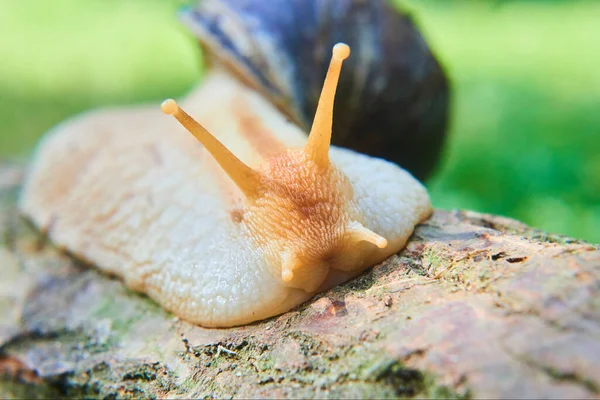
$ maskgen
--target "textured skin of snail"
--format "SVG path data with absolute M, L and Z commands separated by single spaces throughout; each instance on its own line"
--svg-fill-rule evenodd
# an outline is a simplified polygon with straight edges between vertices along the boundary
M 208 328 L 241 325 L 280 314 L 322 292 L 353 277 L 403 248 L 416 225 L 431 215 L 431 206 L 425 187 L 395 164 L 331 146 L 328 163 L 321 167 L 307 154 L 307 136 L 257 93 L 241 84 L 226 72 L 214 68 L 199 87 L 180 103 L 206 126 L 226 148 L 260 175 L 255 196 L 238 188 L 204 147 L 156 106 L 134 107 L 94 111 L 65 122 L 49 132 L 40 144 L 21 194 L 20 209 L 57 245 L 106 272 L 121 277 L 129 288 L 143 292 L 179 317 Z
M 341 75 L 335 109 L 333 144 L 395 162 L 422 180 L 430 176 L 439 158 L 447 127 L 449 104 L 449 84 L 444 72 L 409 16 L 400 12 L 383 0 L 202 0 L 197 6 L 183 11 L 180 18 L 198 38 L 210 56 L 227 65 L 238 77 L 258 90 L 290 118 L 306 130 L 310 127 L 329 60 L 329 51 L 335 43 L 343 41 L 352 47 L 352 56 L 346 63 Z

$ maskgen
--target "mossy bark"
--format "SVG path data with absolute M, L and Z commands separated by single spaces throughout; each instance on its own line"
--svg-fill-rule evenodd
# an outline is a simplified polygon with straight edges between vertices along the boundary
M 438 211 L 417 229 L 405 249 L 361 276 L 324 294 L 281 316 L 247 326 L 229 329 L 204 329 L 179 320 L 146 297 L 126 289 L 121 282 L 77 261 L 56 249 L 19 216 L 15 206 L 23 169 L 19 165 L 0 162 L 0 258 L 2 277 L 0 284 L 0 397 L 98 396 L 103 397 L 335 397 L 532 397 L 597 398 L 600 394 L 600 247 L 535 230 L 511 219 L 465 211 Z

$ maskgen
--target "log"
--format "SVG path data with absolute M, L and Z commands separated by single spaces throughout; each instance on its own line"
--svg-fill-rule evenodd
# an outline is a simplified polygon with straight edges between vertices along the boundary
M 17 213 L 16 202 L 24 169 L 22 164 L 0 161 L 0 260 L 2 268 L 0 287 L 0 397 L 184 397 L 352 398 L 427 397 L 474 397 L 599 398 L 600 392 L 600 246 L 534 229 L 511 219 L 468 211 L 436 211 L 431 218 L 417 228 L 405 249 L 357 278 L 318 296 L 284 315 L 250 325 L 228 329 L 204 329 L 176 318 L 146 297 L 127 289 L 122 282 L 82 263 L 54 247 Z

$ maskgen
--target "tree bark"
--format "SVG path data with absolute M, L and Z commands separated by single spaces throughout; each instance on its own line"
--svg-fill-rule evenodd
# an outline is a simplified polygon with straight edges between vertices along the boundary
M 179 320 L 146 297 L 128 290 L 121 282 L 79 262 L 57 249 L 17 214 L 16 201 L 24 168 L 17 163 L 0 162 L 0 389 L 1 397 L 97 396 L 102 397 L 268 397 L 272 398 L 341 397 L 522 397 L 599 398 L 600 392 L 600 246 L 535 230 L 511 219 L 467 211 L 436 211 L 431 219 L 418 227 L 405 249 L 357 278 L 318 296 L 284 315 L 242 327 L 227 329 L 204 329 Z

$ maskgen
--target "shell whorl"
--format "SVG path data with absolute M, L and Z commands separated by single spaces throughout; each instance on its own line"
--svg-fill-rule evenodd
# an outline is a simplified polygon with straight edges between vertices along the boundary
M 428 178 L 438 160 L 446 132 L 449 106 L 449 88 L 445 74 L 410 18 L 394 9 L 383 0 L 202 0 L 198 6 L 181 11 L 182 20 L 198 38 L 212 59 L 228 66 L 240 79 L 261 92 L 291 119 L 308 131 L 315 112 L 322 83 L 327 70 L 331 48 L 337 41 L 349 44 L 353 52 L 341 75 L 335 107 L 332 143 L 398 163 L 420 179 Z

